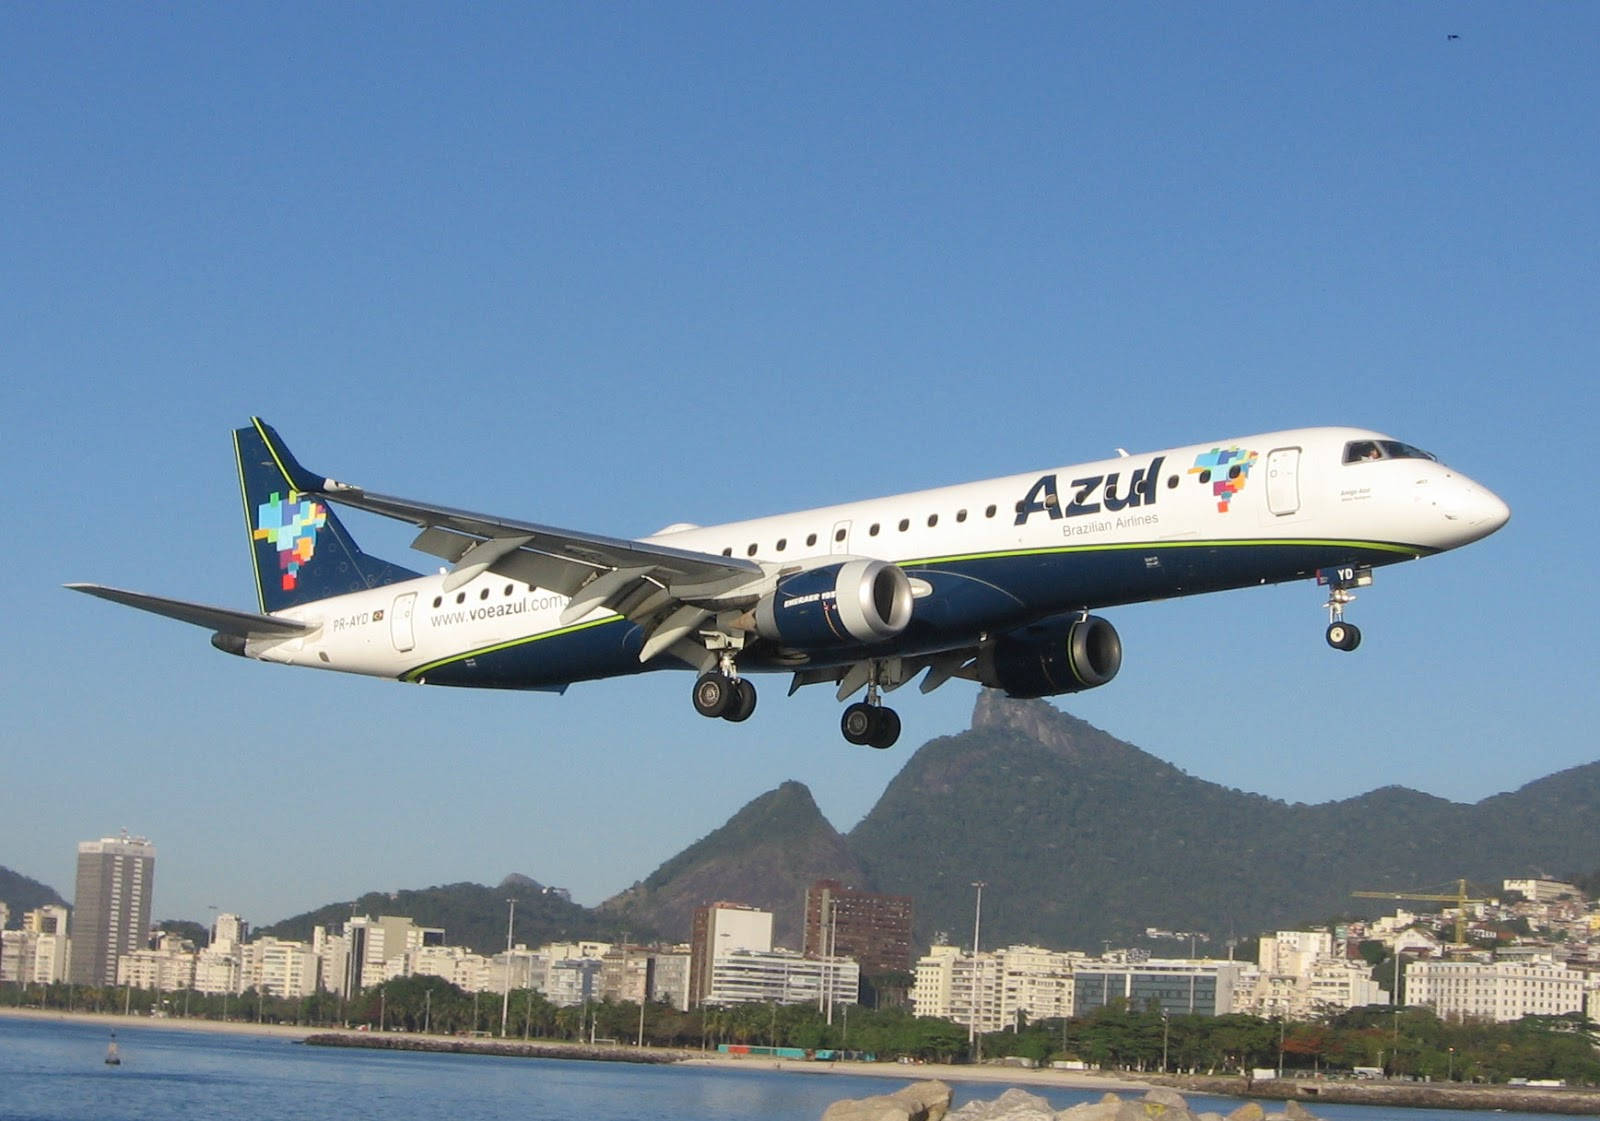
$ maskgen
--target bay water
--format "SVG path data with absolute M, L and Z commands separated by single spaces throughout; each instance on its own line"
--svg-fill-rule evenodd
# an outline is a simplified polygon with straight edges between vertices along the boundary
M 282 1038 L 117 1025 L 121 1066 L 104 1064 L 110 1030 L 99 1024 L 0 1018 L 0 1121 L 379 1121 L 817 1121 L 833 1100 L 887 1093 L 904 1083 L 889 1078 L 782 1071 L 645 1065 L 310 1047 Z M 1330 1121 L 1530 1121 L 1540 1115 L 1317 1105 L 1314 1112 Z M 1023 1087 L 1050 1100 L 1056 1108 L 1099 1099 L 1101 1091 Z M 955 1104 L 999 1096 L 1004 1083 L 956 1083 Z M 1228 1113 L 1239 1101 L 1194 1097 L 1190 1107 Z

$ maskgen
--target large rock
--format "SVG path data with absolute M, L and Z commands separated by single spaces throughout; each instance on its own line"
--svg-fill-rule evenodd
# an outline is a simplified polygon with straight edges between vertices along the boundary
M 1116 1121 L 1119 1113 L 1125 1103 L 1115 1095 L 1108 1093 L 1097 1103 L 1080 1103 L 1058 1113 L 1056 1121 Z
M 1143 1097 L 1143 1101 L 1177 1109 L 1187 1109 L 1187 1103 L 1182 1094 L 1169 1088 L 1156 1087 L 1145 1093 Z
M 823 1121 L 944 1121 L 952 1096 L 952 1088 L 943 1082 L 930 1080 L 912 1084 L 890 1094 L 835 1102 L 823 1113 Z
M 1259 1103 L 1251 1101 L 1240 1106 L 1227 1115 L 1227 1121 L 1264 1121 L 1265 1111 Z
M 992 1102 L 971 1101 L 950 1115 L 947 1121 L 1055 1121 L 1057 1115 L 1049 1102 L 1042 1097 L 1016 1088 L 1007 1090 Z

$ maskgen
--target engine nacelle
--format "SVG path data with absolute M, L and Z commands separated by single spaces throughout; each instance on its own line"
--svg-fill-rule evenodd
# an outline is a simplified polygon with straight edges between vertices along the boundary
M 1116 676 L 1123 658 L 1120 637 L 1110 622 L 1098 616 L 1052 620 L 1003 635 L 980 652 L 977 677 L 982 685 L 1002 689 L 1012 698 L 1033 698 L 1079 692 L 1106 684 Z
M 872 644 L 894 638 L 905 630 L 911 619 L 913 595 L 909 579 L 899 567 L 880 560 L 857 559 L 807 570 L 780 578 L 774 591 L 762 598 L 753 610 L 754 633 L 796 649 L 821 649 L 856 643 Z

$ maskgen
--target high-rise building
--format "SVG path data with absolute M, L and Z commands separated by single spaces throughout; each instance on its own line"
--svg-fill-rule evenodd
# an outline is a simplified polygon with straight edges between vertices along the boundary
M 150 921 L 156 851 L 154 845 L 143 837 L 129 837 L 125 832 L 119 837 L 79 843 L 74 906 L 71 925 L 70 981 L 79 985 L 116 985 L 118 957 L 143 947 Z
M 857 960 L 862 974 L 870 976 L 893 972 L 908 973 L 913 969 L 911 942 L 913 911 L 911 896 L 874 893 L 843 886 L 838 880 L 819 880 L 812 884 L 806 894 L 803 951 L 810 956 L 846 956 Z
M 714 902 L 695 909 L 692 926 L 689 986 L 690 1006 L 697 1006 L 707 999 L 711 989 L 714 960 L 738 950 L 769 951 L 771 947 L 773 914 L 744 904 L 729 902 Z

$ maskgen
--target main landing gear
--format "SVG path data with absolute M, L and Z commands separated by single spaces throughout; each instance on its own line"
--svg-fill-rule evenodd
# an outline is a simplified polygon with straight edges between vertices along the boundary
M 733 677 L 718 670 L 701 674 L 695 683 L 692 695 L 693 705 L 702 716 L 717 717 L 736 723 L 745 721 L 753 714 L 757 701 L 755 686 L 746 679 Z
M 706 717 L 719 718 L 736 723 L 746 721 L 755 710 L 757 699 L 755 687 L 748 679 L 735 677 L 720 668 L 700 674 L 693 687 L 692 700 L 696 711 Z M 847 706 L 841 720 L 841 731 L 847 742 L 885 750 L 896 743 L 901 733 L 901 720 L 895 711 L 882 705 L 876 684 L 869 686 L 868 700 Z
M 1361 641 L 1361 633 L 1358 627 L 1343 620 L 1344 608 L 1356 598 L 1352 589 L 1371 585 L 1373 581 L 1371 569 L 1364 567 L 1344 567 L 1318 571 L 1318 582 L 1329 587 L 1329 599 L 1325 606 L 1329 613 L 1330 622 L 1325 633 L 1326 640 L 1331 647 L 1348 652 L 1356 649 Z
M 896 712 L 877 703 L 856 702 L 846 708 L 841 719 L 841 730 L 846 740 L 852 744 L 870 746 L 877 749 L 887 749 L 897 741 L 901 731 L 901 722 Z
M 876 749 L 888 749 L 898 740 L 902 728 L 901 721 L 896 712 L 882 705 L 879 682 L 883 667 L 877 661 L 868 664 L 867 695 L 864 701 L 853 703 L 846 708 L 841 719 L 841 731 L 845 739 L 852 744 L 870 746 Z

